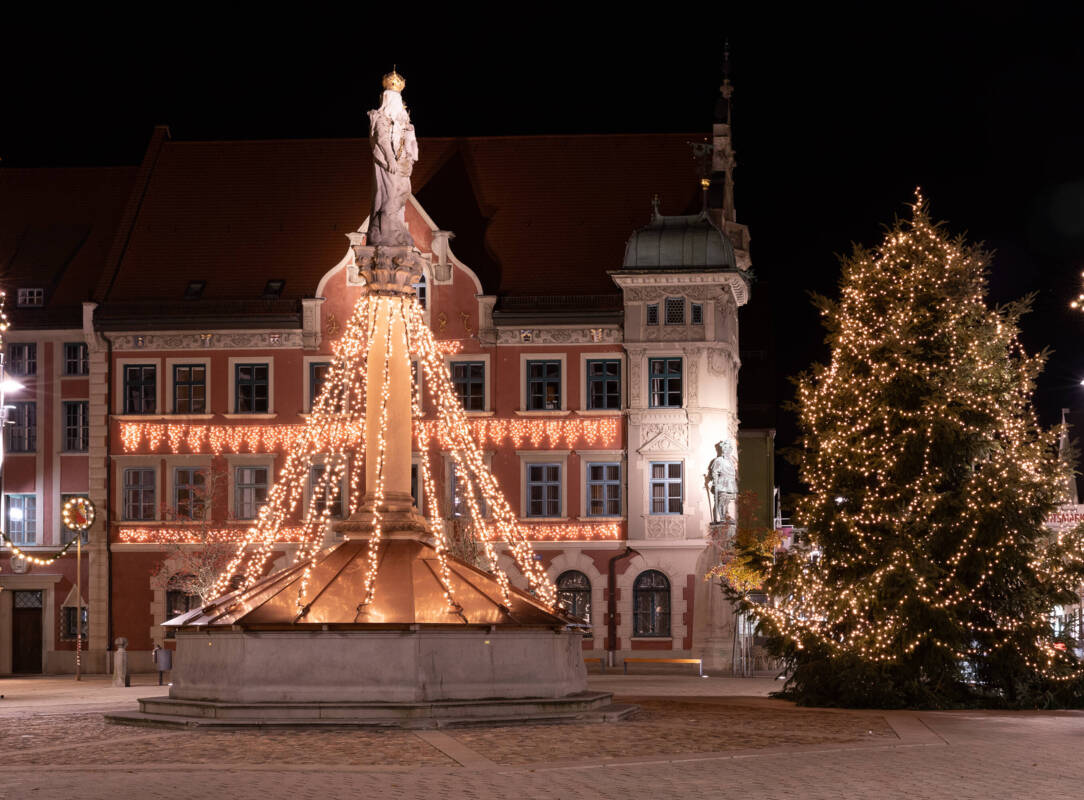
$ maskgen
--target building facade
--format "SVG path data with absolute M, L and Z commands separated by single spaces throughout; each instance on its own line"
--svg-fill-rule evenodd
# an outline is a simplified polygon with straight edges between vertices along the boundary
M 734 220 L 729 120 L 722 116 L 691 152 L 688 136 L 605 136 L 423 141 L 407 223 L 427 266 L 418 293 L 459 395 L 496 477 L 568 607 L 586 620 L 585 656 L 619 660 L 638 652 L 703 657 L 710 668 L 729 664 L 733 618 L 718 589 L 703 579 L 717 555 L 707 472 L 721 442 L 770 462 L 770 436 L 741 437 L 738 415 L 738 310 L 749 297 L 748 231 Z M 54 522 L 63 494 L 85 493 L 101 512 L 88 536 L 89 668 L 106 669 L 111 641 L 126 637 L 134 669 L 149 669 L 151 648 L 169 642 L 162 621 L 189 608 L 225 563 L 272 487 L 295 432 L 316 399 L 338 337 L 358 298 L 345 234 L 367 228 L 368 150 L 365 141 L 175 142 L 160 128 L 139 168 L 129 172 L 130 192 L 83 300 L 78 328 L 13 330 L 7 340 L 8 365 L 25 363 L 24 342 L 41 347 L 40 409 L 52 419 L 38 453 L 9 453 L 5 466 L 6 530 L 29 552 L 49 553 L 64 541 Z M 416 424 L 416 452 L 429 447 L 448 528 L 454 532 L 465 516 L 452 461 L 438 450 L 430 413 Z M 66 558 L 16 575 L 9 558 L 0 558 L 0 587 L 13 590 L 35 575 L 52 583 L 50 617 L 67 604 Z M 83 403 L 82 451 L 68 452 L 72 405 Z M 62 640 L 46 631 L 53 647 L 40 669 L 67 672 Z M 288 529 L 273 553 L 281 566 L 297 551 Z M 42 535 L 14 523 L 32 507 Z M 80 344 L 79 375 L 66 372 L 72 344 Z M 323 453 L 312 453 L 310 488 L 319 477 Z M 513 579 L 518 573 L 509 557 L 500 562 Z M 771 481 L 771 468 L 755 471 L 759 482 Z M 0 658 L 0 673 L 20 670 Z

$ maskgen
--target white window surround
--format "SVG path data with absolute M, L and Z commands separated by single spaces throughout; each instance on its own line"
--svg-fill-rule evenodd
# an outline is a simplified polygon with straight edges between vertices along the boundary
M 687 506 L 689 502 L 688 489 L 688 471 L 685 457 L 670 456 L 660 453 L 652 453 L 650 458 L 643 458 L 645 482 L 644 486 L 645 510 L 644 517 L 670 517 L 675 518 L 684 516 L 688 514 Z M 678 462 L 681 466 L 681 498 L 682 512 L 665 511 L 661 512 L 652 511 L 652 464 L 671 464 Z
M 628 371 L 625 353 L 620 351 L 608 351 L 606 352 L 584 352 L 580 354 L 579 365 L 580 384 L 579 399 L 579 406 L 576 413 L 580 415 L 620 415 L 623 409 L 628 407 Z M 588 387 L 587 370 L 587 361 L 618 360 L 621 365 L 620 383 L 621 403 L 619 409 L 588 409 L 587 391 Z
M 146 419 L 164 415 L 164 391 L 163 384 L 162 359 L 158 357 L 123 357 L 115 359 L 112 367 L 115 371 L 114 380 L 114 414 L 129 419 Z M 156 369 L 155 378 L 155 412 L 151 414 L 125 414 L 124 372 L 127 365 L 154 365 Z
M 569 450 L 517 450 L 516 455 L 520 458 L 519 520 L 527 524 L 538 521 L 567 521 L 568 485 L 568 464 Z M 561 465 L 560 508 L 558 517 L 528 517 L 526 513 L 527 507 L 527 486 L 528 464 L 556 463 Z
M 601 521 L 612 521 L 626 519 L 628 514 L 628 474 L 626 453 L 622 450 L 578 450 L 580 467 L 580 493 L 579 518 L 584 522 Z M 587 481 L 588 477 L 588 465 L 594 463 L 619 463 L 621 472 L 620 478 L 621 486 L 621 515 L 589 515 L 587 507 L 588 497 Z
M 164 415 L 176 419 L 200 419 L 213 417 L 212 404 L 212 378 L 211 359 L 208 355 L 188 358 L 166 358 L 165 363 L 165 374 L 161 382 L 165 384 L 165 406 L 158 406 L 164 409 Z M 201 365 L 205 367 L 205 412 L 200 414 L 174 414 L 174 366 Z
M 491 355 L 482 353 L 472 354 L 458 353 L 444 358 L 449 379 L 451 381 L 451 364 L 459 362 L 484 362 L 484 403 L 483 410 L 466 411 L 467 415 L 480 416 L 492 415 L 492 382 Z M 524 385 L 521 403 L 525 400 L 525 378 Z
M 229 419 L 267 419 L 276 417 L 276 393 L 274 356 L 261 353 L 250 356 L 232 357 L 228 359 L 228 379 L 227 412 L 222 415 Z M 268 364 L 268 411 L 264 413 L 236 413 L 236 368 L 237 364 Z
M 567 372 L 567 352 L 521 352 L 519 359 L 519 408 L 516 413 L 523 415 L 554 416 L 568 413 L 569 407 L 568 402 L 569 388 Z M 527 361 L 546 361 L 560 361 L 561 403 L 559 410 L 528 410 L 527 405 Z
M 9 496 L 30 496 L 34 497 L 35 512 L 34 517 L 34 541 L 18 546 L 25 547 L 45 546 L 51 543 L 45 542 L 45 533 L 43 525 L 43 515 L 44 511 L 41 492 L 33 491 L 22 492 L 18 491 L 5 491 L 3 495 L 3 505 L 2 509 L 4 526 L 6 530 L 9 510 Z
M 113 507 L 115 511 L 114 517 L 116 522 L 127 526 L 140 525 L 162 521 L 162 506 L 164 498 L 162 496 L 162 472 L 164 459 L 162 455 L 120 455 L 111 457 L 115 471 L 113 483 Z M 155 515 L 153 520 L 129 520 L 125 518 L 124 509 L 124 472 L 128 469 L 153 469 L 155 473 Z

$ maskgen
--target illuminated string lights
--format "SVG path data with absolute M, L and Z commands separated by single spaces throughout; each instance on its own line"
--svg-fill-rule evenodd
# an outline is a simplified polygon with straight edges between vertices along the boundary
M 1075 299 L 1069 303 L 1071 309 L 1084 311 L 1084 291 L 1081 291 Z M 1084 271 L 1080 274 L 1083 281 L 1084 279 Z
M 24 559 L 28 562 L 40 566 L 47 566 L 51 564 L 68 553 L 76 545 L 77 539 L 74 538 L 68 543 L 58 552 L 47 558 L 41 558 L 28 553 L 19 548 L 5 533 L 0 532 L 0 540 L 2 540 L 4 546 L 11 550 L 11 557 Z
M 119 543 L 158 544 L 178 544 L 239 543 L 247 541 L 251 535 L 248 528 L 229 528 L 201 529 L 178 527 L 122 527 L 116 532 Z M 294 527 L 279 529 L 276 541 L 282 543 L 302 542 L 302 528 Z
M 1018 338 L 1021 305 L 992 311 L 986 305 L 985 255 L 931 223 L 920 195 L 911 220 L 895 224 L 875 252 L 858 251 L 844 262 L 839 301 L 823 303 L 822 312 L 831 334 L 831 359 L 800 379 L 801 473 L 809 488 L 796 516 L 809 531 L 809 548 L 775 565 L 766 584 L 775 604 L 749 609 L 795 648 L 857 657 L 870 664 L 989 664 L 1022 664 L 1047 681 L 1070 681 L 1084 677 L 1077 659 L 1056 646 L 1048 615 L 1059 597 L 1071 597 L 1084 577 L 1084 528 L 1056 533 L 1042 527 L 1064 481 L 1056 454 L 1056 431 L 1041 430 L 1030 401 L 1044 357 L 1027 355 Z
M 198 424 L 125 422 L 120 425 L 121 441 L 126 453 L 136 453 L 145 447 L 156 452 L 164 443 L 171 453 L 248 453 L 282 452 L 297 446 L 306 435 L 306 425 L 204 425 Z M 515 447 L 552 448 L 617 444 L 621 424 L 616 417 L 553 420 L 485 418 L 465 420 L 472 436 L 481 445 L 495 447 L 510 443 Z M 441 438 L 441 422 L 435 419 L 415 419 L 414 436 L 420 450 L 434 446 L 445 447 L 450 443 Z M 352 446 L 364 440 L 364 418 L 338 424 L 344 427 L 329 435 L 344 436 Z
M 521 526 L 525 535 L 530 541 L 579 541 L 618 540 L 622 538 L 621 527 L 619 523 L 589 523 L 585 524 L 565 523 L 557 524 L 525 523 Z

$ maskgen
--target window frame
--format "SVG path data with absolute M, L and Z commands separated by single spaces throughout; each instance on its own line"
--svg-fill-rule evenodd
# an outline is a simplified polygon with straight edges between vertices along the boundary
M 327 463 L 321 460 L 309 464 L 307 493 L 304 513 L 307 519 L 315 494 L 316 484 L 320 477 L 315 474 L 318 469 L 321 474 L 327 469 Z M 341 476 L 338 496 L 334 502 L 338 505 L 338 512 L 330 515 L 330 519 L 337 520 L 345 518 L 346 499 L 344 495 L 342 481 L 347 479 L 348 471 Z M 317 499 L 317 513 L 321 513 L 328 502 L 326 497 Z
M 695 326 L 700 326 L 704 325 L 703 303 L 690 303 L 689 324 Z
M 12 408 L 7 417 L 8 422 L 5 432 L 5 451 L 12 454 L 37 453 L 37 402 L 33 400 L 21 400 L 7 403 Z
M 646 326 L 657 327 L 660 323 L 659 302 L 645 304 L 645 308 L 644 321 Z
M 16 306 L 22 308 L 36 308 L 44 306 L 45 298 L 45 291 L 44 287 L 18 287 L 16 293 Z
M 456 501 L 458 483 L 460 475 L 457 463 L 449 456 L 447 462 L 448 519 L 470 519 L 469 506 L 467 502 L 465 492 L 461 511 L 457 511 L 458 505 Z M 475 496 L 483 519 L 490 516 L 488 507 L 483 494 L 476 481 L 474 481 Z
M 89 349 L 86 342 L 64 342 L 63 347 L 63 368 L 62 377 L 84 377 L 89 375 Z M 74 356 L 70 353 L 69 348 L 76 348 Z M 77 371 L 72 371 L 71 367 L 74 361 Z
M 464 410 L 470 412 L 483 412 L 488 410 L 488 400 L 487 381 L 488 365 L 486 360 L 473 359 L 456 359 L 448 361 L 449 378 Z M 456 371 L 458 367 L 481 368 L 481 376 L 476 378 L 469 375 L 464 378 L 456 377 Z M 476 385 L 480 387 L 480 397 L 473 394 L 469 389 Z M 480 407 L 474 408 L 464 400 L 479 400 Z M 461 386 L 466 386 L 469 393 L 465 396 L 461 391 Z
M 647 474 L 648 482 L 647 502 L 649 516 L 679 516 L 684 514 L 684 462 L 680 460 L 669 460 L 667 461 L 649 461 Z M 654 489 L 656 485 L 664 487 L 662 500 L 665 504 L 665 510 L 655 511 L 655 502 Z M 678 494 L 676 499 L 678 504 L 678 511 L 670 510 L 673 499 L 668 489 L 675 484 L 678 488 Z M 664 474 L 660 479 L 653 476 L 656 465 L 664 468 Z M 670 468 L 674 466 L 678 467 L 680 474 L 675 478 L 670 475 Z
M 5 533 L 11 542 L 17 545 L 33 546 L 38 544 L 38 506 L 36 493 L 17 493 L 5 493 L 4 500 L 4 513 Z M 11 512 L 17 505 L 22 515 L 17 526 L 11 517 Z
M 170 387 L 171 403 L 171 413 L 181 415 L 205 415 L 209 413 L 209 366 L 206 361 L 171 361 L 169 367 L 171 383 Z M 192 388 L 201 386 L 203 390 L 202 408 L 198 409 L 193 408 Z M 189 408 L 183 411 L 179 410 L 179 400 L 178 391 L 179 387 L 187 387 L 189 396 L 187 400 Z M 202 369 L 202 380 L 197 381 L 191 378 L 191 374 L 194 369 Z M 179 370 L 189 370 L 189 378 L 183 381 L 178 377 Z
M 621 411 L 623 397 L 622 384 L 623 363 L 620 357 L 594 357 L 587 356 L 584 361 L 584 377 L 585 387 L 583 409 L 591 411 Z M 607 383 L 612 381 L 616 383 L 616 405 L 612 406 L 608 405 L 598 406 L 594 405 L 593 387 L 599 383 Z M 617 370 L 616 375 L 591 375 L 591 367 L 597 364 L 616 364 Z M 610 393 L 604 391 L 604 395 L 608 397 Z
M 214 499 L 210 496 L 212 479 L 209 466 L 205 464 L 188 464 L 173 467 L 172 503 L 172 509 L 175 519 L 180 522 L 201 523 L 209 519 L 208 512 L 213 513 L 212 504 Z M 187 491 L 190 496 L 186 502 L 188 514 L 182 515 L 182 501 L 180 496 L 182 491 Z M 190 480 L 198 474 L 203 474 L 202 488 L 198 482 Z M 183 482 L 181 472 L 188 472 L 192 474 L 187 481 Z M 192 493 L 201 491 L 205 494 L 201 497 L 191 497 Z M 199 517 L 195 512 L 198 506 Z
M 687 323 L 688 315 L 686 309 L 686 299 L 682 297 L 667 296 L 663 302 L 663 315 L 662 322 L 664 326 L 675 327 L 685 326 Z M 676 308 L 680 304 L 680 321 L 671 321 L 671 310 Z
M 158 413 L 158 385 L 157 374 L 159 366 L 157 362 L 134 361 L 120 364 L 120 378 L 122 389 L 121 395 L 122 413 L 126 415 L 154 415 Z M 133 387 L 138 387 L 142 401 L 138 410 L 133 409 L 131 402 L 131 391 Z M 149 383 L 151 390 L 151 408 L 145 408 L 146 388 Z M 132 368 L 141 370 L 138 382 L 132 382 L 129 372 Z M 146 377 L 146 370 L 150 370 L 151 377 L 149 382 Z
M 21 377 L 35 377 L 38 373 L 37 369 L 38 363 L 37 342 L 10 342 L 7 346 L 5 369 L 11 375 Z
M 271 370 L 270 363 L 266 361 L 239 361 L 232 364 L 233 382 L 234 413 L 240 415 L 248 415 L 269 414 L 271 407 Z M 252 407 L 247 409 L 241 408 L 242 390 L 247 387 L 253 392 L 250 401 Z M 252 376 L 242 381 L 241 370 L 247 368 L 252 369 Z M 258 389 L 264 387 L 263 408 L 256 408 L 259 404 Z M 256 376 L 258 368 L 263 368 L 265 374 L 262 380 Z
M 680 356 L 649 357 L 647 370 L 648 386 L 648 402 L 649 408 L 684 408 L 684 358 Z M 654 371 L 654 364 L 665 364 L 665 371 L 657 377 Z M 677 393 L 678 403 L 672 403 L 670 397 Z M 676 363 L 678 367 L 676 374 L 671 370 L 670 365 Z M 676 391 L 672 388 L 672 383 L 676 379 L 678 387 Z M 661 389 L 656 389 L 656 381 L 660 381 Z M 662 403 L 656 402 L 660 397 L 666 400 Z
M 624 502 L 624 494 L 623 465 L 620 460 L 585 461 L 584 468 L 585 475 L 584 486 L 584 516 L 595 518 L 610 518 L 623 516 Z M 617 486 L 617 498 L 603 497 L 602 501 L 604 510 L 596 513 L 592 509 L 593 498 L 592 493 L 592 486 L 600 486 L 604 487 Z M 597 467 L 603 468 L 603 478 L 598 480 L 592 479 L 592 469 Z M 614 480 L 605 478 L 605 470 L 610 467 L 616 468 L 617 476 Z M 616 499 L 616 510 L 611 512 L 608 505 Z
M 583 619 L 587 626 L 591 626 L 592 595 L 593 587 L 589 577 L 582 570 L 573 569 L 563 570 L 554 582 L 556 587 L 558 605 L 571 615 Z M 562 587 L 561 583 L 570 580 L 572 575 L 581 577 L 587 586 Z M 561 606 L 563 595 L 571 595 L 572 603 L 568 606 Z M 577 613 L 577 606 L 586 606 L 586 614 Z M 591 633 L 589 627 L 584 635 L 589 637 Z
M 525 389 L 525 411 L 559 411 L 565 409 L 564 374 L 564 363 L 562 359 L 554 358 L 526 358 L 524 371 Z M 556 377 L 544 376 L 532 379 L 531 372 L 532 366 L 556 367 Z M 557 391 L 557 401 L 555 407 L 547 407 L 546 399 L 548 395 L 547 386 L 556 383 Z M 532 384 L 541 384 L 541 406 L 537 407 L 533 405 L 533 399 Z
M 559 461 L 540 461 L 526 463 L 525 482 L 525 517 L 535 519 L 551 519 L 564 517 L 562 511 L 564 504 L 563 480 L 565 464 Z M 532 505 L 533 501 L 531 496 L 533 487 L 541 487 L 544 495 L 538 502 L 542 504 L 539 513 L 532 513 Z M 543 472 L 541 478 L 532 480 L 532 471 L 539 469 L 545 470 L 548 468 L 556 468 L 556 477 L 552 480 Z M 549 487 L 556 487 L 556 498 L 547 497 Z M 549 513 L 551 509 L 551 504 L 555 504 L 554 513 Z
M 158 471 L 152 466 L 130 466 L 123 468 L 120 485 L 121 497 L 121 519 L 125 521 L 154 521 L 158 519 L 157 493 L 158 487 Z M 138 484 L 130 482 L 130 475 L 135 473 L 149 473 L 151 477 L 149 487 L 142 481 Z M 145 495 L 150 492 L 150 507 L 152 512 L 150 516 L 143 516 L 148 502 Z M 131 515 L 130 511 L 136 504 L 140 509 L 140 514 L 136 516 Z M 138 503 L 132 503 L 130 492 L 138 493 Z
M 648 569 L 639 573 L 634 580 L 632 595 L 633 638 L 672 638 L 672 618 L 673 614 L 672 583 L 664 573 L 656 569 Z M 642 586 L 643 579 L 649 576 L 653 580 L 657 575 L 666 586 Z M 640 597 L 657 599 L 650 603 L 650 610 L 641 611 Z M 657 598 L 665 592 L 665 608 L 660 607 Z M 645 613 L 648 617 L 648 626 L 643 625 Z M 665 630 L 658 624 L 665 619 Z
M 234 518 L 238 520 L 254 520 L 258 518 L 260 509 L 267 501 L 273 479 L 271 466 L 265 463 L 239 463 L 230 465 L 233 478 L 233 504 Z M 263 486 L 263 501 L 258 501 L 254 493 L 252 502 L 253 512 L 250 517 L 242 513 L 242 492 L 248 490 L 258 491 Z M 242 483 L 240 474 L 244 470 L 261 470 L 265 470 L 265 478 L 262 484 L 258 482 Z
M 60 403 L 63 425 L 63 452 L 70 453 L 89 453 L 89 400 L 65 400 Z M 71 412 L 75 409 L 80 409 L 81 413 L 74 414 L 76 418 L 73 425 Z
M 316 376 L 318 369 L 323 368 L 326 373 L 320 383 L 319 389 L 322 390 L 323 386 L 327 379 L 327 373 L 331 371 L 332 361 L 328 360 L 313 360 L 306 360 L 306 390 L 307 394 L 306 403 L 306 410 L 310 413 L 313 411 L 320 394 L 317 385 Z

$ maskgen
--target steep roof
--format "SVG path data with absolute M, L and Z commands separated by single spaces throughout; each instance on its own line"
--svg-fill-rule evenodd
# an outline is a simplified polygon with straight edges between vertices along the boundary
M 438 227 L 455 232 L 452 252 L 478 274 L 486 293 L 505 295 L 600 294 L 616 292 L 605 271 L 620 267 L 627 237 L 649 219 L 652 195 L 659 194 L 665 211 L 679 213 L 698 210 L 698 183 L 688 141 L 704 141 L 705 135 L 665 134 L 422 139 L 413 181 L 414 194 Z M 367 139 L 203 142 L 163 141 L 115 274 L 102 281 L 101 297 L 108 304 L 180 299 L 189 281 L 206 280 L 203 298 L 258 298 L 269 278 L 285 278 L 284 299 L 313 296 L 320 278 L 347 253 L 346 232 L 356 230 L 368 214 L 371 163 Z
M 0 284 L 9 294 L 7 309 L 15 328 L 81 327 L 82 302 L 90 299 L 103 269 L 136 172 L 136 167 L 107 167 L 103 168 L 48 168 L 0 169 Z M 40 287 L 44 289 L 44 305 L 40 308 L 16 308 L 16 290 L 20 287 Z

